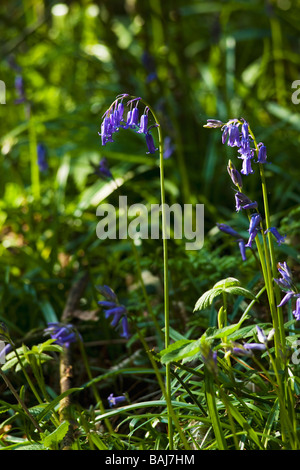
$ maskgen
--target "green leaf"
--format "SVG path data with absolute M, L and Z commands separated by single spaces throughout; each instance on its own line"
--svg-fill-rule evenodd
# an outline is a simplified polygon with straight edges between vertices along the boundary
M 224 292 L 229 294 L 243 296 L 252 300 L 256 299 L 255 295 L 248 290 L 240 286 L 240 282 L 236 279 L 230 277 L 219 281 L 215 284 L 213 288 L 206 292 L 199 298 L 194 307 L 194 311 L 202 310 L 209 307 L 212 303 L 215 298 L 216 297 Z
M 215 297 L 222 294 L 223 289 L 221 288 L 214 288 L 204 293 L 198 300 L 195 305 L 194 310 L 195 311 L 202 310 L 209 307 L 212 303 Z
M 228 278 L 227 278 L 217 282 L 214 286 L 213 288 L 225 288 L 233 286 L 238 286 L 240 285 L 240 281 L 235 278 L 230 277 Z
M 50 434 L 44 437 L 43 442 L 44 446 L 48 448 L 50 448 L 57 445 L 58 443 L 62 441 L 62 440 L 66 434 L 69 428 L 69 423 L 66 421 L 64 421 Z
M 212 335 L 208 336 L 207 335 L 207 339 L 218 339 L 222 338 L 227 337 L 235 332 L 239 329 L 243 322 L 244 321 L 248 318 L 250 317 L 246 316 L 243 316 L 239 322 L 235 324 L 230 325 L 220 329 L 215 330 Z
M 162 364 L 166 364 L 170 362 L 177 362 L 183 359 L 189 358 L 200 351 L 199 340 L 179 340 L 172 344 L 162 351 L 160 353 L 161 360 Z
M 38 422 L 44 418 L 63 398 L 69 395 L 74 392 L 79 391 L 83 389 L 82 387 L 78 387 L 74 388 L 71 388 L 64 392 L 58 396 L 47 405 L 41 413 L 37 416 L 37 420 Z
M 227 287 L 224 289 L 225 291 L 226 292 L 233 295 L 243 296 L 252 300 L 255 300 L 256 298 L 254 294 L 250 291 L 242 287 L 238 286 L 235 286 L 231 287 Z

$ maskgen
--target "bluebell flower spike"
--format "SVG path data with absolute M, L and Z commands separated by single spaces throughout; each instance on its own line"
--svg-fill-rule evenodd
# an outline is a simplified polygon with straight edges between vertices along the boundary
M 144 134 L 146 139 L 146 143 L 148 150 L 147 154 L 153 154 L 158 150 L 155 146 L 153 137 L 150 132 L 152 127 L 157 127 L 157 124 L 148 127 L 148 113 L 150 109 L 146 106 L 143 114 L 139 118 L 139 110 L 138 106 L 141 99 L 140 97 L 133 98 L 127 101 L 128 110 L 126 120 L 123 119 L 124 109 L 123 98 L 130 96 L 126 94 L 121 94 L 116 99 L 103 115 L 102 118 L 101 131 L 97 133 L 100 135 L 102 144 L 104 146 L 109 142 L 114 142 L 113 138 L 113 134 L 119 131 L 120 128 L 133 130 L 139 134 Z
M 105 298 L 105 301 L 98 301 L 98 305 L 103 308 L 105 314 L 105 318 L 113 317 L 110 324 L 114 328 L 120 327 L 122 331 L 121 332 L 120 336 L 124 338 L 129 339 L 130 335 L 127 314 L 127 310 L 125 306 L 120 304 L 116 295 L 112 289 L 108 286 L 104 285 L 105 286 L 97 286 L 97 288 Z

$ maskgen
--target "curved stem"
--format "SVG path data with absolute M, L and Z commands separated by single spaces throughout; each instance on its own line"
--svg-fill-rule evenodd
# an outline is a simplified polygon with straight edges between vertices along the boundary
M 148 106 L 157 126 L 158 134 L 158 147 L 159 151 L 160 173 L 161 206 L 162 214 L 162 226 L 163 248 L 163 261 L 164 271 L 163 275 L 164 287 L 164 313 L 165 335 L 164 339 L 165 341 L 165 349 L 170 345 L 170 329 L 169 306 L 169 283 L 168 260 L 167 232 L 165 203 L 166 205 L 164 178 L 164 167 L 163 146 L 162 131 L 158 120 L 154 112 L 149 104 L 144 103 Z M 166 398 L 168 410 L 168 419 L 169 441 L 169 450 L 173 450 L 173 430 L 172 415 L 173 413 L 171 401 L 171 375 L 170 364 L 166 364 Z

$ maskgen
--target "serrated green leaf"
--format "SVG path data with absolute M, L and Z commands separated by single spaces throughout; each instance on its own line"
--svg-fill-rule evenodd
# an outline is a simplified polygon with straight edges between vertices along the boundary
M 212 303 L 215 297 L 216 297 L 221 294 L 222 294 L 223 289 L 221 288 L 214 288 L 204 293 L 198 300 L 195 305 L 194 310 L 195 311 L 201 310 L 209 307 Z
M 66 421 L 64 421 L 50 434 L 44 437 L 43 439 L 43 443 L 46 448 L 50 448 L 57 445 L 58 443 L 62 441 L 62 440 L 66 434 L 69 428 L 69 423 Z
M 227 287 L 224 289 L 228 294 L 237 295 L 243 296 L 252 300 L 256 300 L 256 296 L 250 291 L 242 287 L 238 286 L 233 286 L 231 287 Z

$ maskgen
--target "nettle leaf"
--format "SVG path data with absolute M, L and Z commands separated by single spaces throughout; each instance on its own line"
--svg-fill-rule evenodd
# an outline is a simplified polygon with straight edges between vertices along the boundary
M 177 362 L 184 359 L 185 360 L 192 357 L 200 351 L 200 345 L 199 340 L 189 340 L 183 339 L 171 344 L 167 348 L 160 352 L 160 355 L 162 364 L 166 364 L 170 362 Z

